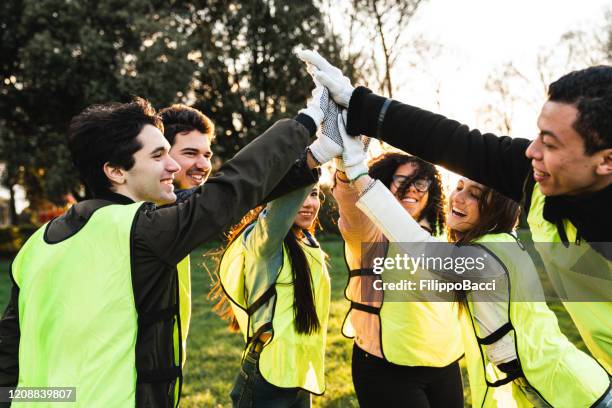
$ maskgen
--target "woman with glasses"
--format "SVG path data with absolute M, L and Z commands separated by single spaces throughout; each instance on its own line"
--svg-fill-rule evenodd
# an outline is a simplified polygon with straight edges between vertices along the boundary
M 355 339 L 352 361 L 352 377 L 360 407 L 399 406 L 422 407 L 463 407 L 463 394 L 461 376 L 458 361 L 464 353 L 456 310 L 451 303 L 414 301 L 404 302 L 385 302 L 385 292 L 373 290 L 373 283 L 381 278 L 373 270 L 375 257 L 394 257 L 393 248 L 389 247 L 387 237 L 356 205 L 359 198 L 357 191 L 350 187 L 346 174 L 342 170 L 342 165 L 338 161 L 333 194 L 337 201 L 340 215 L 338 224 L 345 243 L 345 259 L 350 270 L 345 295 L 352 304 L 342 327 L 343 335 Z M 425 230 L 435 235 L 442 234 L 445 225 L 443 208 L 444 198 L 440 175 L 434 166 L 418 158 L 401 153 L 386 153 L 371 162 L 369 176 L 381 181 L 392 193 L 407 215 L 411 216 Z
M 419 271 L 413 280 L 421 292 L 435 291 L 416 282 L 431 279 L 430 271 L 436 274 L 438 283 L 470 284 L 468 288 L 451 292 L 461 306 L 462 331 L 473 407 L 585 407 L 608 408 L 612 399 L 608 374 L 596 361 L 575 347 L 560 330 L 555 314 L 548 308 L 535 266 L 528 253 L 513 233 L 519 214 L 519 204 L 496 191 L 466 178 L 460 179 L 448 202 L 446 221 L 449 241 L 456 245 L 443 244 L 426 232 L 398 205 L 396 196 L 380 182 L 368 176 L 363 147 L 359 139 L 350 137 L 342 129 L 346 170 L 350 182 L 361 195 L 356 205 L 394 243 L 401 247 L 400 253 L 414 257 L 425 256 L 435 262 L 428 262 L 427 271 Z M 380 273 L 389 284 L 388 273 L 395 274 L 391 268 Z M 444 259 L 444 264 L 436 263 L 434 259 Z M 511 395 L 506 392 L 506 384 L 511 390 Z

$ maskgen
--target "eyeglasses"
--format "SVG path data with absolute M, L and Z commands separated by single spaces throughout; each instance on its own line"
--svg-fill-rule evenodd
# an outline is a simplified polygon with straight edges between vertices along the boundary
M 426 193 L 431 185 L 432 181 L 427 179 L 418 179 L 414 180 L 413 177 L 409 176 L 397 175 L 393 175 L 392 178 L 393 183 L 398 189 L 406 183 L 409 188 L 411 184 L 416 190 L 422 193 Z

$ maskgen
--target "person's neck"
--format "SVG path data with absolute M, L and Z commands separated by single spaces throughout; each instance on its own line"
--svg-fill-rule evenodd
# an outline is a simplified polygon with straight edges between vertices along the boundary
M 94 198 L 106 200 L 110 201 L 114 203 L 123 204 L 130 204 L 136 202 L 132 198 L 124 194 L 109 190 L 94 194 Z

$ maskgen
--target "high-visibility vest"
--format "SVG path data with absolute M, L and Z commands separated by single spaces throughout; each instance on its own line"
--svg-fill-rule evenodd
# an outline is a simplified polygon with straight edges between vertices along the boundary
M 545 198 L 536 182 L 533 192 L 528 217 L 528 221 L 535 246 L 539 253 L 556 292 L 563 298 L 570 300 L 563 303 L 591 354 L 601 363 L 608 373 L 612 375 L 612 302 L 608 301 L 612 293 L 612 263 L 594 249 L 585 241 L 579 239 L 576 228 L 569 220 L 565 220 L 558 226 L 545 220 L 543 216 Z M 559 233 L 559 228 L 566 233 L 565 244 Z M 572 299 L 593 300 L 591 301 L 570 301 Z
M 66 403 L 73 407 L 114 406 L 135 406 L 137 373 L 135 355 L 139 318 L 135 303 L 131 275 L 130 231 L 141 202 L 129 205 L 109 205 L 96 210 L 78 232 L 60 242 L 48 244 L 45 235 L 47 225 L 40 228 L 27 242 L 17 256 L 12 266 L 13 277 L 19 289 L 19 316 L 20 338 L 18 387 L 32 387 L 53 386 L 76 387 L 76 403 Z M 28 406 L 28 403 L 18 404 L 13 406 Z
M 381 301 L 366 299 L 369 303 L 365 304 L 349 298 L 348 283 L 344 294 L 352 304 L 343 323 L 342 334 L 346 337 L 351 338 L 355 337 L 355 330 L 351 323 L 351 314 L 354 309 L 379 316 L 380 344 L 384 359 L 394 364 L 408 366 L 445 367 L 461 358 L 464 352 L 461 337 L 461 330 L 458 319 L 458 309 L 454 302 L 418 301 L 418 299 L 408 299 L 411 295 L 407 293 L 404 301 L 384 301 L 384 295 Z M 349 279 L 362 279 L 362 286 L 373 281 L 362 277 L 367 276 L 371 278 L 374 273 L 372 269 L 349 270 Z M 378 276 L 384 281 L 397 282 L 401 281 L 401 271 L 386 270 Z M 390 244 L 385 254 L 386 258 L 394 258 L 397 252 L 395 245 Z M 438 279 L 427 271 L 421 270 L 418 275 L 422 279 L 426 279 L 427 275 L 431 275 L 431 279 Z
M 554 407 L 568 408 L 589 407 L 605 394 L 610 384 L 606 371 L 592 358 L 578 349 L 561 333 L 556 317 L 543 300 L 544 295 L 535 266 L 527 252 L 511 234 L 488 234 L 476 240 L 475 244 L 483 247 L 503 265 L 509 282 L 508 305 L 508 321 L 487 336 L 483 335 L 474 316 L 474 304 L 468 291 L 468 318 L 463 331 L 467 366 L 473 407 L 492 407 L 505 406 L 496 391 L 501 387 L 522 376 L 541 398 Z M 502 372 L 487 359 L 486 344 L 491 344 L 508 334 L 513 336 L 518 361 L 522 370 L 509 375 Z M 520 408 L 533 406 L 521 393 L 513 391 L 514 400 Z M 530 296 L 543 301 L 529 301 Z
M 180 323 L 180 331 L 182 347 L 183 348 L 181 365 L 184 366 L 186 360 L 187 340 L 191 314 L 191 285 L 190 262 L 190 256 L 187 256 L 177 264 L 178 277 L 179 293 Z M 178 355 L 178 351 L 176 351 L 174 355 Z
M 258 299 L 247 305 L 244 274 L 245 266 L 253 261 L 248 258 L 256 256 L 247 251 L 244 245 L 244 235 L 240 235 L 232 242 L 223 255 L 219 269 L 220 281 L 234 312 L 247 345 L 262 332 L 269 329 L 274 335 L 264 346 L 260 354 L 259 369 L 263 377 L 271 384 L 285 388 L 300 388 L 320 396 L 325 391 L 324 370 L 325 347 L 330 303 L 330 280 L 323 251 L 317 247 L 312 247 L 300 242 L 301 246 L 305 253 L 310 268 L 315 306 L 321 329 L 311 334 L 300 334 L 296 332 L 294 322 L 294 287 L 291 266 L 286 250 L 283 245 L 283 264 L 277 275 L 276 282 Z M 272 321 L 264 325 L 255 334 L 250 326 L 250 315 L 274 296 L 274 311 Z

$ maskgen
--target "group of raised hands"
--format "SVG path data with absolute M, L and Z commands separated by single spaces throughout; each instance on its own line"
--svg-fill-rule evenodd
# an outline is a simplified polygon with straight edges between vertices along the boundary
M 354 89 L 349 79 L 337 68 L 332 65 L 315 51 L 309 50 L 296 51 L 296 55 L 307 64 L 307 70 L 312 77 L 315 84 L 311 99 L 307 102 L 307 107 L 299 112 L 312 117 L 319 129 L 317 133 L 318 137 L 309 147 L 312 155 L 320 165 L 333 159 L 335 161 L 336 169 L 345 173 L 349 180 L 353 181 L 368 173 L 367 158 L 367 151 L 370 139 L 365 136 L 349 136 L 346 131 L 347 109 Z

